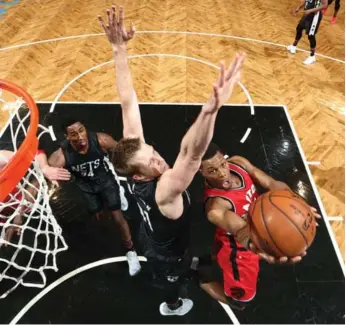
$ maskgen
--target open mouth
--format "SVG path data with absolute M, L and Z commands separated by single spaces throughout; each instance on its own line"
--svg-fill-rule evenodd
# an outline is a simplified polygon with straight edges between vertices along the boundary
M 229 180 L 224 180 L 226 181 L 223 181 L 222 185 L 225 189 L 226 188 L 230 187 L 231 183 Z
M 80 146 L 84 148 L 85 147 L 87 146 L 87 141 L 83 140 L 84 141 L 80 141 L 79 144 Z

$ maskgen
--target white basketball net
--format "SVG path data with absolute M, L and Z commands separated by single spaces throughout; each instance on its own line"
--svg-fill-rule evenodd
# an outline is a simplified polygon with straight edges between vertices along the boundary
M 24 177 L 4 202 L 0 202 L 0 299 L 5 297 L 20 285 L 41 288 L 46 285 L 45 270 L 51 269 L 57 271 L 56 255 L 68 248 L 64 239 L 61 234 L 61 229 L 52 212 L 49 202 L 49 188 L 35 158 Z M 12 141 L 12 151 L 16 152 L 20 144 L 20 138 L 26 137 L 30 113 L 28 109 L 21 108 L 24 102 L 18 99 L 14 102 L 8 103 L 1 95 L 0 89 L 0 109 L 7 109 L 10 115 L 7 123 L 0 133 L 0 144 L 5 141 Z M 40 125 L 40 132 L 39 137 L 50 130 Z M 8 162 L 5 157 L 0 156 L 0 167 Z M 3 141 L 5 130 L 8 138 Z M 13 232 L 10 240 L 8 236 Z

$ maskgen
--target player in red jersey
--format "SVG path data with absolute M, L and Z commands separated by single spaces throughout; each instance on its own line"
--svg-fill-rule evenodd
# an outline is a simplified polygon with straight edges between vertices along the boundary
M 259 259 L 263 258 L 270 263 L 295 263 L 301 260 L 302 256 L 291 258 L 284 257 L 277 259 L 259 251 L 251 244 L 246 218 L 250 204 L 257 198 L 258 194 L 255 185 L 256 184 L 267 190 L 289 189 L 288 184 L 275 180 L 254 166 L 245 158 L 236 156 L 226 159 L 219 149 L 215 144 L 211 144 L 202 160 L 201 173 L 205 180 L 205 190 L 204 194 L 205 210 L 209 221 L 217 226 L 214 243 L 214 250 L 213 255 L 223 272 L 223 289 L 220 283 L 219 288 L 213 287 L 213 293 L 208 292 L 216 299 L 240 310 L 244 309 L 245 303 L 253 299 L 256 293 L 257 280 L 259 269 Z

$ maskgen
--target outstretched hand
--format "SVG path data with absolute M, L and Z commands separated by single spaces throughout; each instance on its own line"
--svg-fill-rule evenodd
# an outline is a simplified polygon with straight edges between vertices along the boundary
M 221 62 L 219 76 L 217 82 L 213 86 L 213 92 L 210 99 L 205 107 L 205 111 L 212 113 L 217 111 L 227 102 L 231 95 L 234 87 L 236 83 L 240 80 L 241 76 L 241 68 L 245 59 L 246 54 L 244 53 L 237 54 L 231 63 L 228 69 L 226 70 L 224 62 Z
M 124 21 L 124 10 L 122 6 L 120 7 L 118 15 L 117 14 L 116 8 L 114 4 L 111 9 L 107 9 L 107 24 L 105 24 L 101 16 L 98 16 L 98 20 L 103 28 L 108 39 L 112 46 L 115 47 L 124 44 L 133 38 L 135 33 L 135 27 L 132 23 L 129 30 L 126 29 Z
M 282 257 L 278 258 L 270 255 L 261 251 L 252 243 L 249 246 L 250 250 L 255 253 L 259 255 L 260 258 L 266 261 L 270 264 L 294 264 L 300 262 L 302 259 L 306 254 L 306 252 L 303 252 L 300 256 L 292 257 Z

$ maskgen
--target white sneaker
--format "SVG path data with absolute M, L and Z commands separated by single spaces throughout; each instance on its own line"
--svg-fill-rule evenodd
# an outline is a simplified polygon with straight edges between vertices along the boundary
M 315 54 L 314 56 L 309 56 L 305 61 L 304 59 L 303 64 L 308 65 L 313 64 L 317 61 L 316 60 Z
M 292 45 L 288 45 L 290 46 L 287 46 L 287 50 L 292 54 L 295 54 L 296 52 L 296 46 Z
M 134 276 L 138 274 L 140 272 L 141 268 L 141 266 L 136 252 L 134 251 L 128 251 L 126 255 L 128 264 L 129 266 L 129 272 L 130 276 Z
M 174 310 L 170 309 L 167 304 L 168 303 L 161 303 L 159 310 L 160 310 L 161 315 L 166 316 L 182 316 L 186 314 L 192 309 L 193 305 L 193 301 L 189 299 L 182 299 L 180 297 L 180 300 L 182 300 L 182 305 L 178 308 Z

